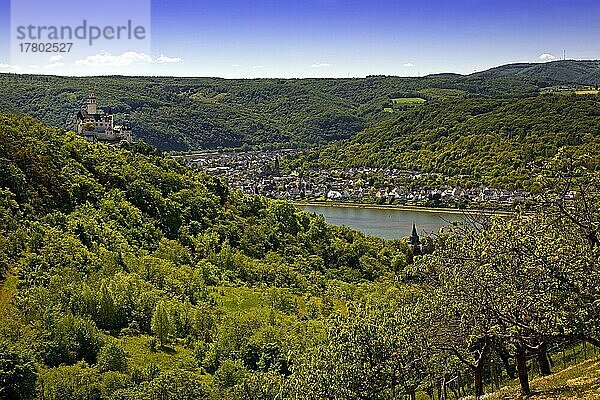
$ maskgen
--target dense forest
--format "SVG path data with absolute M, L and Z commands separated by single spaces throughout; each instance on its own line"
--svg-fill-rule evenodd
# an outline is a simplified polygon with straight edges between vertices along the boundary
M 219 392 L 239 383 L 249 370 L 276 377 L 289 375 L 292 362 L 309 347 L 321 342 L 326 332 L 325 318 L 342 306 L 336 292 L 348 284 L 368 283 L 406 267 L 407 245 L 391 243 L 325 224 L 323 219 L 299 211 L 294 205 L 231 192 L 219 180 L 196 173 L 142 144 L 127 150 L 91 144 L 74 134 L 43 126 L 32 119 L 2 115 L 0 122 L 0 199 L 0 273 L 3 282 L 2 293 L 0 377 L 2 396 L 28 398 L 37 392 L 46 399 L 92 398 L 146 398 L 169 382 L 193 398 L 202 398 L 198 393 Z
M 531 171 L 551 159 L 563 148 L 580 155 L 587 154 L 596 160 L 595 169 L 600 158 L 600 95 L 552 94 L 543 94 L 520 99 L 476 98 L 431 102 L 407 111 L 369 127 L 349 140 L 331 144 L 324 148 L 305 153 L 303 157 L 289 161 L 293 168 L 368 166 L 442 173 L 448 176 L 461 176 L 460 183 L 464 186 L 486 184 L 494 187 L 522 189 L 535 192 L 541 189 Z
M 45 123 L 57 127 L 70 128 L 74 112 L 84 105 L 89 88 L 94 88 L 100 108 L 131 124 L 136 136 L 162 150 L 194 150 L 205 148 L 253 146 L 299 147 L 312 146 L 349 138 L 371 124 L 390 117 L 384 110 L 393 98 L 414 97 L 431 100 L 477 96 L 511 97 L 537 94 L 540 89 L 556 84 L 554 80 L 534 76 L 514 77 L 510 76 L 486 77 L 446 74 L 415 78 L 384 76 L 350 79 L 274 79 L 232 80 L 213 78 L 131 77 L 117 76 L 91 77 L 70 77 L 0 74 L 3 95 L 0 99 L 0 112 L 34 116 Z
M 546 63 L 521 63 L 504 65 L 473 74 L 475 76 L 485 78 L 518 77 L 534 77 L 540 79 L 548 79 L 559 82 L 596 86 L 600 85 L 600 61 L 596 60 L 563 60 Z
M 479 396 L 491 382 L 518 379 L 523 393 L 529 393 L 528 360 L 535 358 L 542 376 L 553 372 L 549 356 L 580 341 L 600 346 L 600 176 L 592 169 L 598 160 L 564 149 L 534 172 L 544 210 L 541 214 L 474 216 L 413 248 L 403 240 L 388 242 L 324 223 L 323 218 L 305 213 L 286 202 L 274 201 L 230 190 L 215 178 L 191 170 L 141 142 L 124 149 L 89 143 L 71 132 L 43 125 L 32 118 L 0 114 L 0 394 L 1 398 L 66 400 L 75 399 L 397 399 L 419 395 L 438 399 L 450 389 L 456 397 L 470 393 Z M 507 109 L 511 104 L 488 102 L 481 110 Z
M 599 96 L 589 89 L 585 95 L 575 95 L 576 86 L 597 87 L 600 75 L 599 61 L 565 61 L 537 64 L 511 64 L 468 75 L 440 74 L 417 78 L 374 76 L 358 79 L 275 79 L 233 80 L 214 78 L 136 77 L 113 76 L 99 77 L 70 77 L 0 74 L 0 84 L 5 88 L 0 103 L 0 112 L 32 116 L 51 126 L 70 130 L 73 113 L 84 104 L 89 89 L 94 88 L 100 106 L 105 112 L 115 114 L 117 121 L 130 123 L 136 137 L 164 151 L 182 151 L 219 148 L 299 148 L 310 149 L 302 157 L 283 161 L 286 168 L 296 169 L 362 166 L 391 168 L 440 173 L 453 179 L 454 184 L 464 186 L 490 185 L 497 188 L 520 189 L 536 192 L 539 188 L 528 171 L 552 158 L 561 147 L 569 147 L 581 153 L 598 154 Z

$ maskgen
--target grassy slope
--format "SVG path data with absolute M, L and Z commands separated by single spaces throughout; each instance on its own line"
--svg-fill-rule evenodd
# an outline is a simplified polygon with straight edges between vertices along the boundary
M 4 281 L 0 281 L 0 320 L 4 318 L 13 307 L 13 298 L 16 293 L 17 289 L 17 279 L 14 275 L 10 274 Z
M 266 214 L 258 215 L 263 200 L 253 197 L 258 203 L 250 202 L 251 198 L 233 192 L 222 205 L 214 194 L 220 191 L 220 186 L 203 186 L 217 184 L 212 179 L 181 166 L 168 157 L 149 156 L 142 153 L 88 143 L 70 133 L 63 134 L 57 130 L 45 127 L 31 119 L 0 115 L 0 160 L 12 168 L 0 169 L 0 188 L 5 183 L 16 192 L 15 197 L 25 207 L 35 209 L 37 214 L 23 218 L 19 222 L 25 225 L 30 220 L 61 209 L 66 218 L 80 218 L 87 225 L 78 232 L 102 230 L 92 241 L 121 237 L 120 231 L 125 224 L 132 229 L 121 235 L 133 241 L 137 235 L 133 230 L 141 232 L 150 222 L 158 224 L 159 212 L 155 208 L 142 211 L 125 200 L 106 217 L 111 225 L 110 229 L 98 220 L 101 204 L 109 204 L 99 199 L 119 191 L 124 196 L 135 193 L 134 187 L 117 189 L 126 182 L 143 181 L 153 194 L 136 195 L 137 199 L 146 204 L 146 199 L 162 197 L 177 190 L 186 193 L 197 193 L 198 197 L 182 200 L 187 204 L 198 204 L 204 214 L 189 214 L 189 220 L 214 226 L 216 241 L 220 232 L 227 236 L 227 248 L 237 250 L 236 231 L 247 232 L 250 224 L 255 225 L 267 218 Z M 144 284 L 144 293 L 165 299 L 178 306 L 207 310 L 220 321 L 228 317 L 248 314 L 261 323 L 272 317 L 284 338 L 293 338 L 285 343 L 295 343 L 302 350 L 313 337 L 322 337 L 325 325 L 321 321 L 320 310 L 308 318 L 304 318 L 322 299 L 314 297 L 310 298 L 301 292 L 283 288 L 268 288 L 269 282 L 260 282 L 260 287 L 226 287 L 230 282 L 224 279 L 219 287 L 200 284 L 191 289 L 190 299 L 199 305 L 190 306 L 191 301 L 176 289 L 185 287 L 166 277 L 172 273 L 189 282 L 188 272 L 197 268 L 197 261 L 190 256 L 188 261 L 174 259 L 164 264 L 157 276 L 165 276 L 164 285 L 153 287 L 149 276 Z M 124 324 L 114 329 L 108 328 L 101 333 L 102 337 L 114 336 L 123 344 L 130 368 L 138 370 L 154 363 L 161 371 L 189 370 L 200 375 L 199 358 L 194 352 L 194 342 L 187 344 L 181 334 L 175 346 L 164 351 L 151 351 L 148 328 L 140 334 L 134 330 L 121 333 Z M 39 355 L 46 344 L 40 338 L 42 331 L 35 316 L 28 315 L 24 307 L 15 307 L 12 300 L 17 292 L 17 278 L 13 277 L 4 282 L 0 278 L 0 340 Z M 96 257 L 89 257 L 92 261 L 79 264 L 82 272 L 81 278 L 70 269 L 65 271 L 65 275 L 78 281 L 73 287 L 79 289 L 84 282 L 89 282 L 97 293 L 98 280 L 116 279 L 115 271 L 103 244 L 87 242 L 95 250 L 102 248 L 102 255 L 93 271 L 89 266 L 96 262 Z M 128 245 L 126 240 L 110 239 L 109 247 L 118 242 L 129 248 L 127 261 L 132 269 L 122 270 L 120 276 L 137 280 L 138 263 L 135 254 L 155 254 L 161 243 Z M 69 310 L 54 302 L 67 288 L 53 286 L 47 296 L 33 301 L 52 312 L 56 309 Z M 29 299 L 27 277 L 31 275 L 20 262 L 20 254 L 7 260 L 13 264 L 18 263 L 19 283 L 18 287 L 20 299 Z M 69 262 L 70 257 L 63 254 L 52 256 L 42 249 L 49 264 L 35 263 L 56 277 L 63 276 L 57 261 Z M 261 268 L 261 273 L 283 277 L 283 273 L 279 273 L 275 254 L 271 252 Z M 68 232 L 49 238 L 48 243 L 78 242 L 75 249 L 87 252 L 81 242 Z M 83 184 L 84 178 L 94 188 L 81 191 L 73 189 L 76 181 Z M 256 329 L 255 343 L 272 343 L 274 339 L 261 337 L 262 333 Z M 353 234 L 342 230 L 335 244 L 343 244 Z M 278 238 L 278 244 L 291 239 L 291 235 L 277 232 L 273 236 Z M 344 254 L 364 251 L 350 249 L 350 245 L 334 253 Z M 198 254 L 198 261 L 203 260 L 203 266 L 211 262 L 204 258 L 212 254 Z M 199 242 L 198 247 L 191 245 L 194 249 L 184 250 L 190 254 L 197 248 L 204 250 L 206 246 Z M 169 243 L 181 249 L 176 243 L 180 234 L 175 234 Z M 332 300 L 331 308 L 340 309 L 344 304 Z M 38 251 L 36 247 L 29 247 L 27 251 L 30 255 Z M 288 271 L 293 263 L 281 261 Z M 41 366 L 42 373 L 51 372 L 46 366 Z M 275 232 L 274 223 L 269 226 L 269 232 Z M 299 246 L 294 246 L 294 252 L 302 251 Z M 66 193 L 75 196 L 66 201 Z M 112 178 L 105 178 L 104 172 L 110 173 Z M 46 190 L 46 185 L 52 185 L 53 189 Z M 264 256 L 253 251 L 257 258 Z M 24 177 L 20 182 L 16 180 L 19 176 Z M 5 206 L 0 202 L 0 212 Z M 248 225 L 241 226 L 249 218 Z M 187 263 L 190 269 L 183 270 Z M 236 284 L 246 282 L 239 279 Z M 310 299 L 309 307 L 304 303 Z M 251 264 L 258 267 L 258 261 Z M 300 258 L 294 253 L 295 260 Z
M 540 400 L 586 399 L 600 399 L 600 358 L 597 357 L 569 367 L 561 371 L 547 377 L 535 378 L 531 383 L 533 394 L 529 399 Z M 511 388 L 499 391 L 489 396 L 488 399 L 500 399 L 505 400 L 522 398 L 517 388 Z

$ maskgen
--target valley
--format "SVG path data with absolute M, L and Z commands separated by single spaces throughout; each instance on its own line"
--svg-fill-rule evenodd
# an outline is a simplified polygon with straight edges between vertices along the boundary
M 304 399 L 365 400 L 491 398 L 597 398 L 600 303 L 600 98 L 597 93 L 599 62 L 565 60 L 539 64 L 511 64 L 468 75 L 444 74 L 408 78 L 374 75 L 363 78 L 317 79 L 238 79 L 114 76 L 75 77 L 0 73 L 0 362 L 0 398 L 32 400 L 243 400 Z

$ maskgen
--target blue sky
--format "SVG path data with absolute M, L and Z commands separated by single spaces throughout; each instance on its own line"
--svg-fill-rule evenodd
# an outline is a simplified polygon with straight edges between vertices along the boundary
M 132 48 L 121 62 L 125 48 L 89 48 L 91 58 L 84 62 L 66 57 L 55 62 L 51 70 L 43 69 L 51 63 L 37 62 L 37 71 L 31 71 L 28 65 L 16 65 L 12 62 L 6 43 L 9 35 L 8 0 L 0 0 L 0 65 L 8 65 L 16 72 L 38 72 L 58 74 L 138 74 L 239 77 L 339 77 L 381 74 L 412 76 L 443 72 L 468 73 L 511 62 L 539 62 L 561 57 L 564 48 L 568 58 L 587 59 L 600 59 L 600 1 L 594 0 L 451 0 L 362 0 L 221 0 L 209 1 L 179 0 L 151 2 L 151 48 L 143 50 Z M 22 3 L 31 0 L 13 0 Z

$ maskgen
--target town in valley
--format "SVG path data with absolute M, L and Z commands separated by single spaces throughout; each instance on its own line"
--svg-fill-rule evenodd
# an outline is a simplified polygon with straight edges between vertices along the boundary
M 533 205 L 534 196 L 524 191 L 504 190 L 485 186 L 463 187 L 451 184 L 449 179 L 441 174 L 368 167 L 292 170 L 282 167 L 283 159 L 297 157 L 302 151 L 298 149 L 281 149 L 279 150 L 218 150 L 187 153 L 176 157 L 191 166 L 222 178 L 231 188 L 240 190 L 245 193 L 300 202 L 324 202 L 453 208 L 508 209 L 520 204 Z

